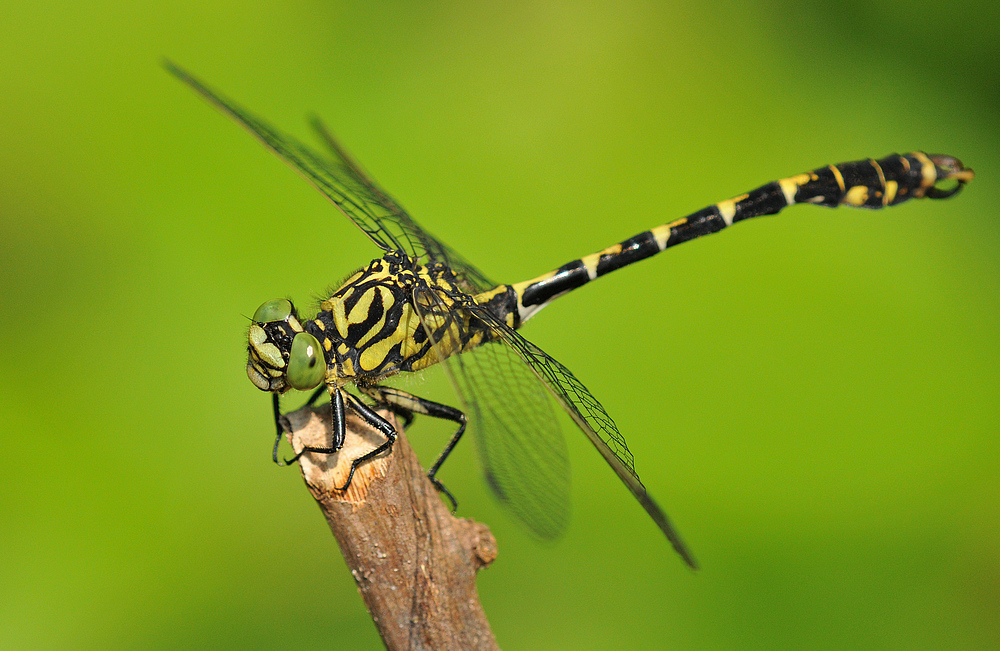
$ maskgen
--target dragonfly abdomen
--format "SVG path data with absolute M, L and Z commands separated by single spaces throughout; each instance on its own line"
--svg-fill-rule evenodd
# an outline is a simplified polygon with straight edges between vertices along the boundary
M 513 286 L 519 297 L 518 308 L 520 322 L 526 321 L 552 300 L 610 272 L 654 255 L 672 246 L 719 231 L 736 222 L 759 216 L 776 214 L 786 207 L 798 203 L 809 203 L 831 207 L 843 205 L 873 209 L 896 205 L 912 198 L 944 198 L 953 196 L 974 174 L 953 157 L 942 155 L 930 156 L 919 151 L 904 155 L 894 154 L 879 160 L 870 159 L 832 165 L 769 183 L 749 192 L 704 208 L 688 216 L 641 233 L 596 253 L 570 262 L 542 276 Z M 936 184 L 950 179 L 958 184 L 950 190 L 937 189 Z

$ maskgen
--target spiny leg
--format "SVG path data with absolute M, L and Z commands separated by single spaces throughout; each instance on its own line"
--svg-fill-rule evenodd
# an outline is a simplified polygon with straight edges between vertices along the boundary
M 272 459 L 275 464 L 282 467 L 293 463 L 301 456 L 302 452 L 295 455 L 292 459 L 288 460 L 279 461 L 278 456 L 278 450 L 284 431 L 280 420 L 282 416 L 280 412 L 279 393 L 273 393 L 273 408 L 276 427 L 276 436 L 272 451 Z M 303 408 L 313 406 L 318 399 L 327 388 L 325 385 L 322 385 L 313 392 L 308 401 L 303 405 Z M 322 451 L 322 449 L 317 448 L 302 451 Z M 332 411 L 336 411 L 336 405 Z
M 285 459 L 285 466 L 295 462 L 306 452 L 326 454 L 334 454 L 342 448 L 346 434 L 346 426 L 344 392 L 336 388 L 331 394 L 331 411 L 333 434 L 333 446 L 327 447 L 305 446 L 290 459 Z M 277 448 L 277 442 L 275 448 L 275 456 Z
M 345 491 L 350 485 L 357 467 L 362 463 L 377 456 L 383 452 L 391 449 L 397 437 L 396 431 L 394 426 L 365 404 L 361 400 L 350 394 L 346 394 L 353 410 L 369 424 L 379 430 L 387 438 L 386 442 L 367 453 L 353 460 L 344 486 L 335 490 Z
M 459 425 L 458 429 L 452 436 L 448 443 L 428 472 L 428 477 L 437 490 L 443 494 L 451 503 L 453 512 L 457 510 L 457 501 L 453 495 L 435 475 L 460 440 L 466 430 L 467 418 L 463 412 L 455 408 L 421 398 L 410 393 L 394 388 L 375 385 L 368 387 L 359 387 L 360 390 L 378 402 L 388 405 L 392 408 L 452 421 Z
M 351 407 L 366 423 L 379 430 L 387 438 L 386 442 L 367 453 L 353 460 L 345 485 L 335 490 L 344 491 L 349 487 L 358 466 L 368 460 L 391 448 L 396 438 L 395 427 L 354 396 L 336 388 L 331 394 L 331 410 L 333 434 L 332 445 L 328 447 L 304 446 L 293 458 L 284 460 L 284 465 L 295 463 L 305 452 L 325 454 L 337 453 L 343 447 L 346 436 L 345 396 Z M 326 388 L 324 385 L 314 392 L 305 406 L 311 406 Z M 277 464 L 277 447 L 283 430 L 278 422 L 279 435 L 274 448 L 275 461 Z M 280 418 L 277 395 L 274 400 L 276 419 Z

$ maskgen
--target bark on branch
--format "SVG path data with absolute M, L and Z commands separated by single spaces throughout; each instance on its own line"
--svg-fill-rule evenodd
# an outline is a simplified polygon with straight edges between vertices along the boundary
M 443 504 L 397 424 L 398 438 L 391 453 L 360 465 L 347 492 L 335 490 L 344 484 L 351 461 L 385 440 L 348 409 L 346 445 L 336 455 L 304 454 L 299 460 L 303 478 L 329 524 L 366 605 L 388 649 L 498 649 L 478 598 L 475 583 L 476 571 L 489 565 L 497 555 L 496 541 L 486 525 L 454 517 Z M 316 409 L 304 408 L 286 415 L 288 439 L 297 453 L 304 445 L 329 446 L 330 405 Z M 379 412 L 395 425 L 392 413 Z

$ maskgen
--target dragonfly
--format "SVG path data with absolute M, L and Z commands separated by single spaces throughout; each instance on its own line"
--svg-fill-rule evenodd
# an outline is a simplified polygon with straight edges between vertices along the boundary
M 690 567 L 698 564 L 663 510 L 646 489 L 635 470 L 634 458 L 614 421 L 597 399 L 569 369 L 520 334 L 519 329 L 552 301 L 605 275 L 687 241 L 719 231 L 738 221 L 779 212 L 795 203 L 880 209 L 918 198 L 942 199 L 955 195 L 975 174 L 953 156 L 912 153 L 831 165 L 781 179 L 638 234 L 588 256 L 573 260 L 530 280 L 511 284 L 497 283 L 422 227 L 354 161 L 317 117 L 312 120 L 313 129 L 329 151 L 322 155 L 226 98 L 169 61 L 165 67 L 288 164 L 353 222 L 383 253 L 322 300 L 314 317 L 301 317 L 289 298 L 270 299 L 253 314 L 248 336 L 247 376 L 258 389 L 271 393 L 277 433 L 271 457 L 279 465 L 278 447 L 283 435 L 279 396 L 291 390 L 315 390 L 308 405 L 327 392 L 332 408 L 331 442 L 327 447 L 306 447 L 286 463 L 292 463 L 303 454 L 333 454 L 345 443 L 345 411 L 351 410 L 386 438 L 384 442 L 353 460 L 344 490 L 360 464 L 391 450 L 397 435 L 394 425 L 375 411 L 386 407 L 408 423 L 418 414 L 454 422 L 458 427 L 428 473 L 431 482 L 457 509 L 457 501 L 436 475 L 469 426 L 474 431 L 487 483 L 500 502 L 535 535 L 553 539 L 567 527 L 569 508 L 569 471 L 566 447 L 553 406 L 553 398 L 590 442 Z M 465 410 L 423 398 L 385 383 L 391 378 L 440 364 L 445 367 Z

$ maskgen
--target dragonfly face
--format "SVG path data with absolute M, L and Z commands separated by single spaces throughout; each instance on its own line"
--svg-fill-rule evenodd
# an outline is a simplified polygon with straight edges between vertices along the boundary
M 316 388 L 325 378 L 327 366 L 326 359 L 316 337 L 304 331 L 291 302 L 287 299 L 273 299 L 262 304 L 255 312 L 249 332 L 247 375 L 256 387 L 264 391 L 283 393 L 290 388 L 305 390 Z

